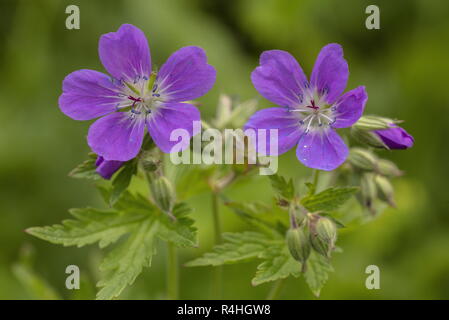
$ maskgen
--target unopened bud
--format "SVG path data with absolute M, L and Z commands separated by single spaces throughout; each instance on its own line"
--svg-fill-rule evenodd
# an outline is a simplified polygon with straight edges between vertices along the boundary
M 286 239 L 288 248 L 292 257 L 296 260 L 300 262 L 304 265 L 306 262 L 310 254 L 310 245 L 309 240 L 305 233 L 305 231 L 301 228 L 292 228 L 287 231 Z
M 334 249 L 337 238 L 337 229 L 335 223 L 329 219 L 324 217 L 320 217 L 311 228 L 310 241 L 314 250 L 325 257 L 330 258 L 333 249 Z
M 376 116 L 363 116 L 352 126 L 354 127 L 361 130 L 371 131 L 372 130 L 379 130 L 386 129 L 390 128 L 391 123 L 394 123 L 394 120 L 387 118 Z
M 158 208 L 169 215 L 173 218 L 172 214 L 172 210 L 175 203 L 175 193 L 172 185 L 168 179 L 163 176 L 159 176 L 151 179 L 150 184 L 150 189 L 152 194 L 153 200 L 158 207 Z
M 402 175 L 403 173 L 396 165 L 396 164 L 391 161 L 383 159 L 380 159 L 377 164 L 377 172 L 382 175 L 390 177 L 397 177 Z
M 374 215 L 375 211 L 373 205 L 373 203 L 377 196 L 377 188 L 374 179 L 374 174 L 370 173 L 365 173 L 362 175 L 361 184 L 361 192 L 362 202 L 365 207 L 367 207 Z
M 380 137 L 373 132 L 367 130 L 363 130 L 354 126 L 351 129 L 351 135 L 357 140 L 361 143 L 366 144 L 369 146 L 377 148 L 383 148 L 388 149 L 388 148 L 385 144 Z
M 349 155 L 348 160 L 351 164 L 360 169 L 365 170 L 371 171 L 375 169 L 376 168 L 377 158 L 374 154 L 369 151 L 365 149 L 359 148 L 352 148 Z
M 378 191 L 379 200 L 380 199 L 387 202 L 390 206 L 395 207 L 396 207 L 396 205 L 394 199 L 394 189 L 389 179 L 381 175 L 376 175 L 374 178 Z

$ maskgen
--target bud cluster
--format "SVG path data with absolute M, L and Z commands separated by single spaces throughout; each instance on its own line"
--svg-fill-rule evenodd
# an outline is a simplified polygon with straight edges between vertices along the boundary
M 308 213 L 303 221 L 300 225 L 292 224 L 291 228 L 287 231 L 286 238 L 287 245 L 291 255 L 293 258 L 301 263 L 304 271 L 308 259 L 312 250 L 329 259 L 331 258 L 331 254 L 334 249 L 337 238 L 337 228 L 334 222 L 329 218 L 321 216 L 316 213 Z
M 361 191 L 359 197 L 361 203 L 374 214 L 376 211 L 374 207 L 374 201 L 378 199 L 387 203 L 391 206 L 395 208 L 394 193 L 394 189 L 390 179 L 402 175 L 402 171 L 392 162 L 388 160 L 379 158 L 373 153 L 368 150 L 360 148 L 351 148 L 348 161 L 360 179 L 360 185 Z

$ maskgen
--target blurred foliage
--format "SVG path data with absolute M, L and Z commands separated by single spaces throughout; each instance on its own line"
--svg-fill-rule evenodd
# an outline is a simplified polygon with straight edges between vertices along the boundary
M 100 205 L 99 197 L 89 182 L 68 178 L 67 172 L 85 159 L 88 149 L 85 138 L 89 123 L 73 121 L 60 112 L 57 105 L 62 79 L 70 72 L 84 67 L 104 71 L 97 56 L 97 43 L 101 34 L 114 31 L 123 23 L 132 23 L 144 30 L 149 40 L 154 64 L 160 66 L 173 51 L 185 45 L 197 45 L 206 49 L 210 63 L 216 67 L 218 76 L 215 88 L 200 100 L 202 115 L 207 120 L 215 115 L 214 109 L 220 93 L 238 94 L 242 100 L 259 97 L 248 78 L 263 50 L 284 48 L 296 56 L 306 72 L 310 73 L 314 59 L 322 46 L 333 41 L 342 44 L 351 72 L 348 88 L 366 84 L 369 96 L 366 112 L 407 120 L 403 125 L 415 138 L 415 146 L 408 151 L 383 152 L 381 156 L 393 159 L 406 174 L 395 182 L 398 209 L 390 209 L 373 222 L 343 232 L 338 243 L 345 253 L 335 256 L 334 270 L 322 294 L 322 298 L 360 298 L 364 299 L 397 298 L 449 298 L 449 210 L 445 178 L 449 176 L 447 139 L 449 114 L 449 93 L 446 76 L 449 72 L 449 2 L 436 0 L 363 1 L 309 0 L 140 0 L 117 1 L 58 0 L 1 0 L 0 5 L 0 151 L 0 298 L 7 299 L 93 297 L 91 286 L 99 278 L 96 267 L 101 257 L 95 248 L 61 248 L 28 236 L 22 230 L 35 225 L 48 225 L 68 217 L 67 208 Z M 256 264 L 225 267 L 225 298 L 265 298 L 270 286 L 251 287 L 250 279 Z M 206 192 L 187 200 L 193 208 L 199 231 L 200 248 L 184 250 L 180 261 L 186 262 L 211 249 L 212 243 L 210 196 Z M 164 296 L 165 250 L 162 246 L 152 268 L 144 272 L 132 288 L 126 291 L 122 298 L 160 298 Z M 235 201 L 263 201 L 271 197 L 270 183 L 266 177 L 254 176 L 236 185 L 226 196 Z M 183 268 L 181 298 L 206 298 L 212 273 L 210 268 Z M 77 296 L 65 288 L 65 267 L 71 264 L 79 265 L 87 291 Z M 280 173 L 291 178 L 306 178 L 310 173 L 297 161 L 293 151 L 280 157 Z M 303 282 L 292 278 L 286 284 L 282 297 L 289 299 L 314 298 Z M 381 290 L 367 290 L 364 285 L 366 276 L 364 269 L 372 263 L 381 268 Z M 81 30 L 65 29 L 65 7 L 70 4 L 79 5 L 81 13 Z M 365 7 L 377 3 L 381 12 L 381 30 L 365 29 Z M 241 231 L 247 227 L 226 207 L 221 208 L 225 232 Z M 20 252 L 23 245 L 31 245 L 35 251 L 34 266 L 22 265 Z M 270 107 L 271 103 L 260 98 L 260 108 Z

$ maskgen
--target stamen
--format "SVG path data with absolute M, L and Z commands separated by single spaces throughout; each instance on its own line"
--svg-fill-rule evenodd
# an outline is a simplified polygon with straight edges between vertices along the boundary
M 332 118 L 324 114 L 320 114 L 320 116 L 321 116 L 328 120 L 328 123 L 327 123 L 329 126 L 335 123 L 337 118 L 335 117 L 336 118 Z
M 305 131 L 307 134 L 310 130 L 310 128 L 311 124 L 315 117 L 315 115 L 311 115 L 312 117 L 309 121 L 307 127 Z
M 328 94 L 329 90 L 329 89 L 326 85 L 325 87 L 321 89 L 321 95 L 323 96 Z

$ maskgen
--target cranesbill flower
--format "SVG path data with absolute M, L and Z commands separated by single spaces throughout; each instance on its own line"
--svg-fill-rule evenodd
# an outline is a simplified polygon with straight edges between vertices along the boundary
M 406 149 L 412 147 L 414 143 L 414 139 L 407 131 L 400 127 L 395 124 L 391 124 L 391 128 L 387 129 L 373 131 L 383 142 L 389 149 Z
M 95 164 L 96 168 L 96 172 L 102 177 L 105 179 L 109 180 L 115 172 L 119 170 L 125 162 L 112 160 L 105 160 L 102 156 L 98 156 L 96 161 Z
M 118 31 L 102 35 L 99 42 L 99 54 L 101 62 L 111 76 L 92 70 L 78 70 L 68 75 L 63 82 L 63 93 L 59 99 L 59 106 L 63 113 L 76 120 L 87 120 L 102 117 L 91 125 L 88 135 L 88 144 L 95 153 L 107 160 L 126 161 L 136 157 L 141 147 L 146 127 L 156 145 L 165 153 L 169 153 L 177 141 L 170 141 L 170 134 L 175 129 L 182 128 L 194 136 L 192 121 L 200 121 L 200 113 L 196 107 L 184 102 L 200 97 L 212 88 L 215 81 L 215 69 L 207 63 L 207 58 L 203 49 L 192 46 L 182 48 L 172 54 L 162 66 L 156 76 L 152 71 L 150 52 L 148 43 L 143 32 L 133 25 L 125 24 L 120 27 Z
M 296 59 L 287 52 L 279 50 L 264 51 L 260 58 L 260 65 L 253 72 L 251 76 L 252 82 L 259 93 L 267 99 L 282 107 L 270 108 L 258 111 L 247 122 L 244 128 L 261 129 L 278 129 L 278 154 L 272 154 L 261 149 L 258 142 L 258 152 L 264 153 L 268 155 L 276 155 L 284 153 L 297 145 L 296 154 L 298 159 L 308 167 L 324 170 L 333 170 L 344 162 L 348 154 L 348 148 L 334 129 L 349 127 L 357 121 L 362 115 L 367 98 L 367 94 L 363 85 L 341 95 L 345 89 L 349 73 L 347 63 L 343 57 L 343 50 L 339 44 L 330 44 L 323 47 L 316 61 L 309 82 Z M 267 133 L 266 150 L 270 150 L 270 139 Z

